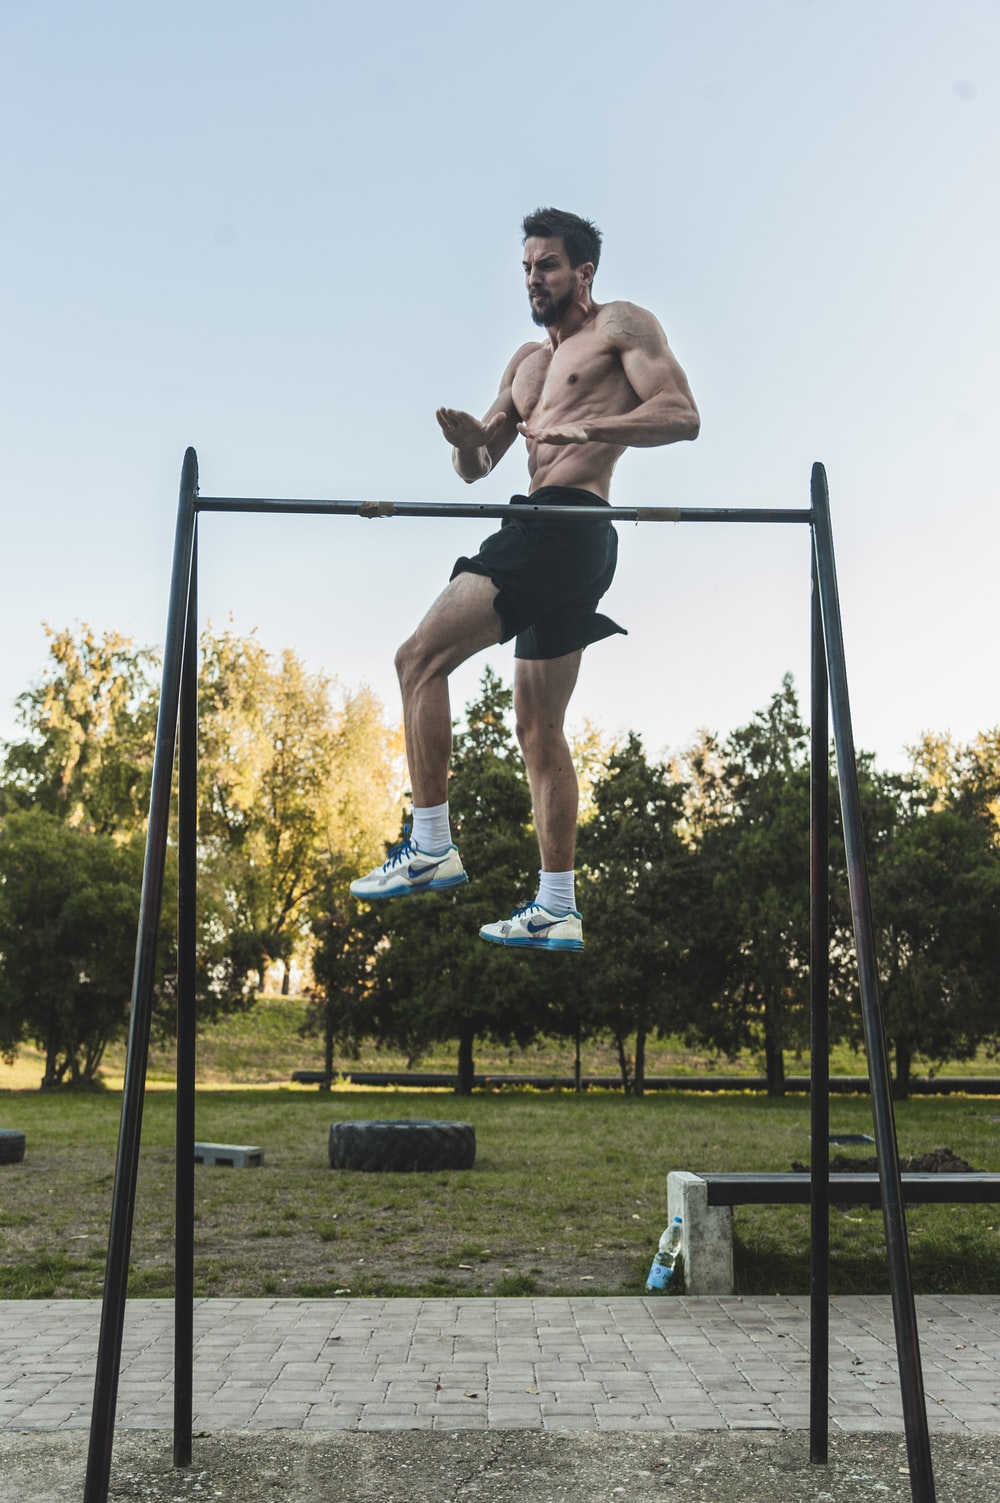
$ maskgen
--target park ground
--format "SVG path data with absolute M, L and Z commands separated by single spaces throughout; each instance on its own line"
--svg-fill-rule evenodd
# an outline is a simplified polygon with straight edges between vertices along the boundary
M 213 1296 L 355 1297 L 368 1295 L 638 1294 L 665 1214 L 665 1177 L 670 1168 L 786 1169 L 809 1154 L 809 1102 L 803 1095 L 772 1101 L 755 1093 L 670 1092 L 630 1101 L 619 1092 L 480 1092 L 460 1100 L 448 1092 L 336 1090 L 329 1094 L 289 1084 L 292 1069 L 318 1067 L 316 1041 L 298 1035 L 301 1003 L 269 998 L 250 1013 L 210 1030 L 199 1047 L 198 1135 L 206 1140 L 261 1143 L 267 1158 L 258 1171 L 197 1170 L 197 1293 Z M 175 1470 L 164 1431 L 121 1431 L 117 1437 L 109 1503 L 293 1499 L 298 1503 L 558 1503 L 683 1496 L 686 1503 L 908 1503 L 911 1494 L 902 1435 L 833 1435 L 828 1466 L 811 1466 L 805 1433 L 631 1434 L 218 1432 L 197 1436 L 192 1468 Z M 25 1129 L 29 1148 L 22 1165 L 5 1166 L 0 1292 L 8 1298 L 94 1298 L 101 1290 L 120 1101 L 121 1051 L 108 1057 L 103 1090 L 39 1093 L 40 1061 L 29 1053 L 0 1073 L 0 1124 Z M 426 1175 L 350 1175 L 327 1168 L 326 1133 L 335 1119 L 432 1116 L 474 1122 L 479 1150 L 474 1170 Z M 170 1050 L 151 1053 L 131 1268 L 131 1295 L 162 1298 L 171 1291 L 174 1092 Z M 917 1293 L 994 1293 L 1000 1286 L 1000 1216 L 990 1207 L 919 1207 L 908 1218 Z M 1000 1170 L 1000 1078 L 997 1097 L 916 1098 L 896 1106 L 901 1153 L 914 1155 L 947 1145 L 979 1169 Z M 808 1224 L 805 1212 L 762 1206 L 737 1213 L 737 1278 L 747 1293 L 802 1293 L 808 1286 Z M 82 1431 L 0 1433 L 0 1503 L 45 1503 L 81 1496 L 87 1439 Z M 941 1435 L 932 1444 L 940 1503 L 993 1503 L 1000 1494 L 1000 1438 Z M 834 1292 L 885 1292 L 884 1254 L 879 1213 L 856 1208 L 830 1215 Z M 565 1044 L 548 1043 L 524 1054 L 482 1050 L 476 1067 L 493 1073 L 568 1074 L 573 1060 Z M 668 1040 L 651 1050 L 649 1073 L 759 1074 L 758 1061 L 709 1061 Z M 831 1101 L 833 1131 L 870 1132 L 870 1102 L 862 1095 Z M 370 1049 L 342 1068 L 405 1069 L 407 1062 Z M 611 1050 L 584 1053 L 585 1074 L 615 1074 Z M 863 1060 L 846 1053 L 833 1062 L 839 1073 L 863 1074 Z M 454 1062 L 444 1050 L 419 1068 L 446 1071 Z M 946 1071 L 986 1073 L 992 1062 L 973 1061 Z
M 753 1092 L 656 1092 L 636 1101 L 617 1091 L 480 1091 L 461 1099 L 447 1091 L 337 1089 L 330 1093 L 289 1084 L 292 1069 L 317 1066 L 318 1042 L 299 1035 L 304 1004 L 276 997 L 208 1032 L 202 1042 L 195 1136 L 204 1141 L 260 1146 L 265 1164 L 252 1170 L 197 1169 L 195 1292 L 208 1297 L 454 1297 L 640 1293 L 666 1213 L 666 1174 L 671 1170 L 786 1170 L 810 1158 L 809 1100 L 802 1094 L 773 1100 Z M 0 1296 L 11 1298 L 94 1298 L 101 1292 L 120 1108 L 120 1053 L 107 1060 L 108 1086 L 91 1092 L 38 1092 L 38 1061 L 22 1055 L 18 1088 L 0 1090 L 0 1125 L 25 1130 L 29 1146 L 23 1164 L 3 1168 L 5 1216 L 0 1235 Z M 145 1102 L 130 1279 L 132 1297 L 166 1297 L 172 1292 L 175 1111 L 169 1050 L 152 1054 Z M 332 1121 L 428 1117 L 472 1122 L 477 1132 L 475 1168 L 428 1174 L 353 1174 L 328 1167 L 327 1140 Z M 993 1294 L 1000 1286 L 1000 1216 L 992 1206 L 920 1206 L 908 1215 L 916 1292 Z M 897 1103 L 899 1152 L 914 1157 L 946 1146 L 976 1169 L 1000 1171 L 1000 1098 L 956 1094 Z M 809 1290 L 808 1213 L 804 1208 L 742 1207 L 736 1215 L 736 1277 L 740 1292 L 798 1294 Z M 888 1289 L 880 1213 L 861 1206 L 831 1213 L 831 1273 L 833 1293 L 884 1293 Z M 483 1050 L 480 1068 L 505 1073 L 565 1073 L 572 1063 L 565 1043 L 549 1043 L 520 1055 Z M 725 1064 L 686 1053 L 676 1041 L 665 1041 L 651 1054 L 650 1073 L 755 1071 L 752 1058 Z M 831 1100 L 832 1132 L 870 1133 L 870 1101 L 855 1094 Z M 406 1061 L 363 1048 L 358 1068 L 405 1068 Z M 583 1060 L 586 1073 L 613 1073 L 613 1065 L 596 1050 Z M 857 1075 L 859 1060 L 846 1056 L 834 1069 Z M 448 1055 L 420 1061 L 424 1069 L 448 1068 Z

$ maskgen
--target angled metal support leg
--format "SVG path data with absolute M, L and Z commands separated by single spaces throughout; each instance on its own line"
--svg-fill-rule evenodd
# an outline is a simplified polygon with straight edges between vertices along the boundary
M 829 688 L 823 639 L 819 586 L 814 548 L 812 552 L 811 668 L 810 888 L 811 1112 L 810 1309 L 810 1461 L 824 1465 L 828 1459 L 829 1398 L 829 958 Z
M 198 467 L 194 449 L 187 450 L 182 469 L 155 750 L 121 1114 L 84 1496 L 84 1503 L 107 1503 L 125 1313 L 127 1284 L 156 963 L 156 953 L 167 844 L 182 665 L 195 532 Z
M 813 539 L 820 592 L 851 906 L 859 969 L 861 1001 L 867 1053 L 899 1371 L 913 1503 L 935 1503 L 935 1493 L 894 1116 L 888 1055 L 882 1016 L 856 762 L 826 476 L 823 466 L 816 464 L 812 471 Z
M 174 1378 L 174 1465 L 189 1466 L 192 1460 L 193 1404 L 193 1351 L 195 1138 L 196 964 L 197 914 L 197 752 L 198 684 L 197 535 L 193 547 L 180 694 L 178 808 L 178 964 L 175 1207 Z

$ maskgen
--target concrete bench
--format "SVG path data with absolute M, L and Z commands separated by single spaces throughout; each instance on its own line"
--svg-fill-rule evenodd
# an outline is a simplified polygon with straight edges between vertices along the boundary
M 733 1206 L 750 1204 L 809 1205 L 811 1196 L 810 1174 L 786 1172 L 718 1173 L 699 1174 L 677 1170 L 667 1175 L 668 1220 L 680 1215 L 683 1222 L 683 1254 L 686 1292 L 693 1295 L 733 1293 Z M 906 1203 L 1000 1203 L 1000 1173 L 929 1173 L 905 1172 L 900 1176 Z M 836 1173 L 829 1175 L 831 1205 L 866 1205 L 877 1208 L 881 1203 L 879 1175 L 872 1173 Z
M 256 1146 L 195 1142 L 194 1147 L 194 1161 L 196 1165 L 213 1165 L 225 1167 L 260 1167 L 264 1162 L 264 1150 Z

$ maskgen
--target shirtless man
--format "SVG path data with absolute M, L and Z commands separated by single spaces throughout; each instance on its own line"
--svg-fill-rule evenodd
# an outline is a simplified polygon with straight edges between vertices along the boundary
M 449 584 L 396 655 L 414 807 L 410 835 L 376 871 L 351 883 L 355 896 L 372 899 L 451 888 L 468 880 L 449 830 L 447 779 L 451 750 L 450 673 L 475 653 L 516 637 L 514 697 L 517 736 L 526 762 L 541 860 L 536 898 L 479 932 L 489 942 L 530 949 L 583 950 L 582 921 L 575 904 L 574 877 L 579 786 L 563 727 L 585 645 L 623 629 L 595 609 L 614 576 L 617 539 L 610 521 L 512 515 L 472 558 L 458 559 Z M 458 474 L 469 483 L 486 477 L 520 435 L 526 439 L 531 500 L 546 505 L 608 506 L 611 475 L 625 448 L 657 446 L 697 437 L 700 419 L 687 382 L 654 315 L 628 302 L 595 303 L 591 293 L 602 241 L 595 225 L 563 210 L 540 209 L 523 220 L 523 266 L 532 317 L 546 338 L 520 346 L 504 372 L 496 399 L 481 421 L 463 411 L 441 407 L 436 415 Z

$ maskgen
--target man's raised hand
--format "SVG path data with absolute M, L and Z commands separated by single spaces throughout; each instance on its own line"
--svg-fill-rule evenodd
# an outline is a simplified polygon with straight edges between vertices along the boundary
M 498 412 L 484 422 L 463 411 L 441 407 L 436 413 L 437 420 L 445 438 L 452 446 L 462 452 L 469 453 L 488 446 L 491 440 L 498 435 L 505 422 L 505 413 Z

